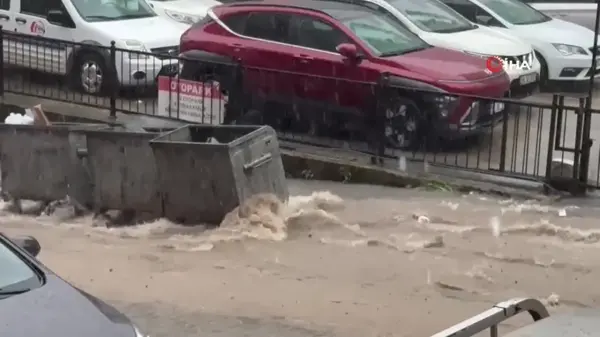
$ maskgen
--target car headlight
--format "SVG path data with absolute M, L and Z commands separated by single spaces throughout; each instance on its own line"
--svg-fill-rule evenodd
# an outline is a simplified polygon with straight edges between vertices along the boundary
M 554 43 L 552 44 L 562 55 L 566 56 L 577 55 L 588 55 L 587 51 L 583 48 L 578 46 L 573 45 L 563 44 Z
M 433 101 L 438 112 L 441 117 L 446 118 L 456 107 L 458 99 L 456 96 L 442 95 L 436 94 L 432 94 L 427 98 Z
M 129 59 L 147 59 L 151 56 L 147 54 L 141 54 L 144 53 L 148 53 L 149 51 L 142 42 L 135 40 L 125 40 L 124 43 L 127 49 L 134 51 L 143 52 L 141 53 L 136 53 L 134 52 L 128 53 Z
M 178 22 L 187 24 L 191 25 L 199 21 L 200 17 L 195 16 L 178 12 L 170 11 L 165 9 L 165 13 L 172 19 Z

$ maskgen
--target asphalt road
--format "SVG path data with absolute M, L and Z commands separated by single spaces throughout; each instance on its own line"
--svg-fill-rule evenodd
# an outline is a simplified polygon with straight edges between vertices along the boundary
M 535 104 L 551 104 L 551 96 L 547 94 L 540 94 L 524 100 L 517 113 L 511 114 L 506 122 L 489 129 L 485 136 L 464 146 L 454 146 L 441 151 L 425 153 L 400 153 L 396 150 L 394 154 L 419 159 L 425 158 L 433 163 L 470 169 L 502 171 L 515 175 L 544 176 L 546 168 L 547 149 L 549 142 L 551 109 L 541 108 Z M 12 72 L 5 79 L 5 88 L 14 94 L 22 93 L 35 94 L 54 100 L 68 102 L 71 109 L 78 104 L 109 107 L 110 103 L 108 98 L 85 95 L 70 90 L 64 80 L 57 78 Z M 146 92 L 123 92 L 116 103 L 118 110 L 150 115 L 155 115 L 157 110 L 156 101 L 148 91 Z M 575 108 L 564 112 L 562 120 L 561 135 L 559 143 L 562 147 L 573 148 L 575 141 L 576 119 Z M 594 143 L 591 152 L 589 179 L 591 184 L 595 185 L 600 183 L 600 143 Z M 600 116 L 594 115 L 592 119 L 591 138 L 600 138 Z M 552 158 L 572 160 L 574 155 L 567 151 L 553 150 Z M 26 101 L 18 99 L 10 103 L 17 105 L 28 104 L 32 101 L 30 97 Z M 578 103 L 576 99 L 566 99 L 567 105 L 576 106 Z M 503 148 L 503 125 L 506 124 L 506 144 Z M 62 109 L 60 104 L 52 103 L 52 110 Z M 80 111 L 89 110 L 82 106 L 76 106 Z M 593 107 L 600 108 L 600 104 L 594 102 Z M 595 92 L 600 94 L 600 88 Z M 95 113 L 105 113 L 99 110 Z

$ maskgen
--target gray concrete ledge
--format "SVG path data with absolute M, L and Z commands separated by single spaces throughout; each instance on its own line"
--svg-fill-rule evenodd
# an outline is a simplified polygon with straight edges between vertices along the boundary
M 424 188 L 434 190 L 454 191 L 463 193 L 476 192 L 529 199 L 547 200 L 551 197 L 544 195 L 544 184 L 528 182 L 529 187 L 525 188 L 511 184 L 505 184 L 459 178 L 437 174 L 403 172 L 398 170 L 382 167 L 328 157 L 317 154 L 286 150 L 282 150 L 282 159 L 286 173 L 290 178 L 323 180 L 347 183 L 366 184 L 372 184 L 403 188 Z

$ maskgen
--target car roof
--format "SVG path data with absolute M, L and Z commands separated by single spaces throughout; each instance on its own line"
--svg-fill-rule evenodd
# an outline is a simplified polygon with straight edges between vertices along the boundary
M 258 7 L 262 6 L 288 8 L 290 7 L 322 12 L 330 15 L 331 11 L 339 12 L 341 11 L 362 12 L 370 12 L 371 10 L 367 7 L 356 3 L 352 3 L 348 0 L 337 1 L 317 0 L 250 0 L 246 1 L 239 1 L 223 5 L 225 7 Z
M 585 308 L 572 312 L 552 315 L 546 318 L 520 328 L 505 335 L 505 337 L 530 337 L 534 336 L 545 337 L 584 336 L 600 336 L 600 309 L 589 309 Z

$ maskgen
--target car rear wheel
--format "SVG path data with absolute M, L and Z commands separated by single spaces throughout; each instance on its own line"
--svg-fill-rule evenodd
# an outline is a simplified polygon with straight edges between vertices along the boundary
M 423 124 L 421 120 L 419 111 L 414 103 L 408 100 L 398 98 L 386 111 L 385 136 L 389 146 L 399 149 L 414 149 L 419 147 L 419 136 Z
M 93 53 L 85 53 L 79 56 L 78 57 L 78 61 L 73 70 L 75 71 L 74 78 L 75 83 L 78 89 L 86 94 L 95 95 L 100 95 L 106 92 L 110 84 L 109 77 L 109 73 L 108 73 L 105 60 L 100 55 Z

